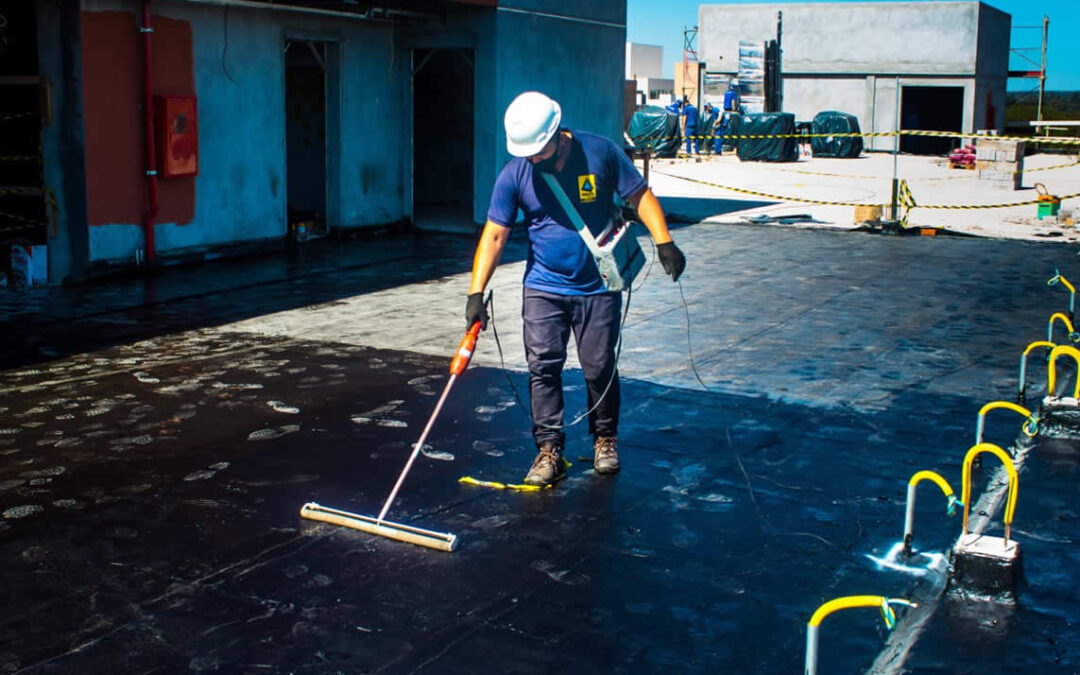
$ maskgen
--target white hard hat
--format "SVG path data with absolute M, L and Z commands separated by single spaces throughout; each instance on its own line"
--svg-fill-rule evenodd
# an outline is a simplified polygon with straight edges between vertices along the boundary
M 561 120 L 561 109 L 558 103 L 540 92 L 530 91 L 521 94 L 514 99 L 507 108 L 504 118 L 504 124 L 507 135 L 507 149 L 510 154 L 517 157 L 529 157 L 539 153 L 558 130 Z

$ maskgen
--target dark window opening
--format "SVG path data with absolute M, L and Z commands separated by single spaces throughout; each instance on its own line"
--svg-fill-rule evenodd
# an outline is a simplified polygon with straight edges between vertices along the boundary
M 285 101 L 287 193 L 287 222 L 290 235 L 302 240 L 314 235 L 325 234 L 327 226 L 327 112 L 326 63 L 328 51 L 324 42 L 291 41 L 286 43 L 285 60 Z
M 964 88 L 952 86 L 903 86 L 901 105 L 901 129 L 936 131 L 962 132 L 963 122 Z M 900 148 L 901 152 L 920 155 L 946 155 L 961 144 L 959 138 L 905 135 L 901 137 Z
M 413 56 L 413 222 L 420 228 L 456 231 L 473 231 L 474 119 L 474 84 L 473 49 L 441 49 L 437 50 L 414 50 Z

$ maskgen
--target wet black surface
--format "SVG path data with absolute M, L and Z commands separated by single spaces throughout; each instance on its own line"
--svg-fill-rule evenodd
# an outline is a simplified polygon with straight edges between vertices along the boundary
M 1067 277 L 1076 253 L 1067 247 L 974 240 L 901 240 L 855 234 L 687 228 L 680 239 L 701 264 L 687 286 L 723 289 L 711 299 L 694 299 L 695 342 L 707 374 L 725 372 L 773 395 L 733 393 L 708 374 L 717 392 L 638 379 L 623 382 L 622 473 L 602 478 L 588 469 L 585 430 L 572 430 L 568 479 L 542 494 L 495 491 L 457 484 L 459 476 L 517 482 L 532 458 L 528 424 L 503 371 L 473 366 L 458 382 L 390 517 L 461 537 L 460 550 L 446 554 L 299 519 L 299 507 L 308 500 L 366 514 L 377 513 L 444 384 L 448 359 L 383 349 L 212 330 L 219 323 L 464 270 L 461 239 L 411 250 L 414 261 L 389 276 L 367 252 L 279 280 L 230 290 L 227 264 L 212 271 L 223 279 L 196 297 L 185 298 L 175 278 L 158 279 L 170 299 L 126 309 L 97 297 L 101 308 L 11 315 L 40 331 L 35 341 L 7 326 L 9 368 L 0 374 L 0 596 L 3 606 L 0 672 L 50 673 L 175 672 L 359 673 L 364 672 L 796 672 L 802 668 L 806 621 L 819 604 L 837 596 L 868 593 L 902 597 L 915 589 L 917 577 L 874 564 L 901 536 L 906 480 L 918 469 L 937 469 L 959 490 L 960 462 L 974 440 L 975 414 L 984 402 L 1013 396 L 1019 353 L 1068 298 L 1044 284 L 1058 266 Z M 1072 611 L 1077 602 L 1077 446 L 1060 439 L 1038 443 L 1025 465 L 1013 535 L 1024 547 L 1025 583 L 1014 605 L 945 600 L 911 648 L 904 673 L 1077 672 L 1080 637 Z M 823 626 L 821 673 L 863 672 L 888 636 L 873 609 L 831 616 Z M 916 548 L 943 552 L 960 530 L 928 488 L 919 502 Z M 1005 447 L 1016 438 L 1020 420 L 994 414 L 986 438 Z M 670 333 L 668 362 L 686 365 L 679 331 L 657 321 L 627 331 Z M 1031 365 L 1030 400 L 1040 397 L 1044 368 Z M 584 404 L 580 385 L 567 393 L 571 410 Z M 104 339 L 98 330 L 105 315 L 116 329 Z
M 411 235 L 405 234 L 352 241 L 316 241 L 297 248 L 234 260 L 162 269 L 130 277 L 66 288 L 44 287 L 0 292 L 0 314 L 13 329 L 0 332 L 0 368 L 12 368 L 91 349 L 121 344 L 155 335 L 215 325 L 268 313 L 327 303 L 401 284 L 426 281 L 470 270 L 475 241 L 468 237 Z M 516 233 L 504 253 L 504 263 L 524 259 L 524 239 Z M 76 333 L 71 330 L 76 321 L 81 329 Z

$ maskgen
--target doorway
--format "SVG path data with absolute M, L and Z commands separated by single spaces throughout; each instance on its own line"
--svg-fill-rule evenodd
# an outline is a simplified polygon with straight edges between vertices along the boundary
M 336 44 L 317 41 L 293 39 L 285 41 L 285 59 L 286 197 L 288 234 L 299 241 L 326 234 L 330 220 L 328 209 L 330 180 L 333 176 L 328 163 L 328 147 L 336 147 L 337 137 L 332 107 L 327 104 L 332 101 L 333 84 L 336 80 Z
M 964 88 L 956 86 L 903 86 L 901 98 L 901 129 L 939 131 L 961 132 L 963 127 Z M 947 155 L 950 151 L 959 146 L 960 138 L 916 136 L 903 135 L 900 142 L 900 152 L 921 155 Z
M 413 224 L 422 229 L 473 233 L 476 226 L 473 217 L 474 185 L 474 49 L 418 49 L 413 51 Z
M 0 270 L 10 274 L 8 248 L 10 244 L 32 245 L 48 243 L 50 215 L 45 183 L 43 145 L 45 125 L 49 123 L 51 98 L 48 82 L 39 75 L 37 28 L 37 18 L 34 3 L 5 2 L 0 5 Z

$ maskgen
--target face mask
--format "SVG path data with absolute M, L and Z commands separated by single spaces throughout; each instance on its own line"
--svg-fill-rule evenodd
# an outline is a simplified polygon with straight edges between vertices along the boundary
M 534 170 L 546 173 L 555 173 L 558 156 L 558 151 L 550 157 L 533 164 Z

